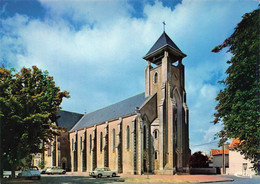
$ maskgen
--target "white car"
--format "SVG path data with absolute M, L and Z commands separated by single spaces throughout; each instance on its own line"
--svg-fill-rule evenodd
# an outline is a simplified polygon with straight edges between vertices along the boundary
M 18 178 L 23 178 L 36 179 L 40 179 L 41 177 L 41 176 L 40 172 L 36 166 L 32 166 L 30 167 L 25 167 L 23 171 L 22 172 L 18 174 Z
M 58 167 L 49 167 L 45 170 L 45 174 L 64 174 L 67 172 L 65 170 Z
M 117 175 L 117 171 L 112 171 L 107 167 L 103 167 L 105 168 L 97 168 L 92 172 L 89 173 L 90 176 L 95 177 L 101 178 L 103 176 L 111 177 L 109 176 L 115 177 Z

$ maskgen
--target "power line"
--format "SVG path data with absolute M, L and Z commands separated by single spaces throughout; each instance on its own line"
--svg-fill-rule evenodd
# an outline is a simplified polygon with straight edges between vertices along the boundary
M 211 141 L 213 142 L 205 143 L 201 144 L 192 146 L 190 147 L 197 147 L 205 145 L 214 144 L 212 143 L 217 143 L 219 141 Z

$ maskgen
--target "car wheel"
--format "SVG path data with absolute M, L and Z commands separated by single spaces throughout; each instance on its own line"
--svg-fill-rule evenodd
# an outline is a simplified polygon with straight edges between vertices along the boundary
M 113 172 L 112 177 L 116 177 L 116 173 L 114 173 Z
M 66 171 L 63 171 L 62 174 L 66 174 Z
M 98 174 L 98 178 L 101 178 L 102 176 L 102 174 Z

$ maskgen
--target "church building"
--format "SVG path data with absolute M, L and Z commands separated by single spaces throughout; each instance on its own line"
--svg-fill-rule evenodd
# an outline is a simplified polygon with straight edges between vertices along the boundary
M 190 155 L 189 142 L 189 111 L 186 103 L 185 80 L 184 66 L 181 60 L 186 56 L 169 37 L 164 31 L 163 33 L 149 51 L 143 58 L 147 63 L 145 70 L 145 92 L 129 98 L 120 102 L 84 115 L 72 128 L 69 133 L 70 145 L 71 167 L 72 172 L 89 172 L 97 168 L 104 167 L 108 167 L 112 170 L 116 170 L 120 173 L 137 174 L 151 173 L 158 174 L 174 174 L 177 172 L 188 172 Z

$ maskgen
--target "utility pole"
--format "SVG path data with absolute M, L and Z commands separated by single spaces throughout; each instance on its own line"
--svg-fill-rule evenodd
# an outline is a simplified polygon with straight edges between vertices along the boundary
M 223 174 L 226 174 L 225 161 L 225 145 L 223 142 L 222 149 L 222 164 Z

